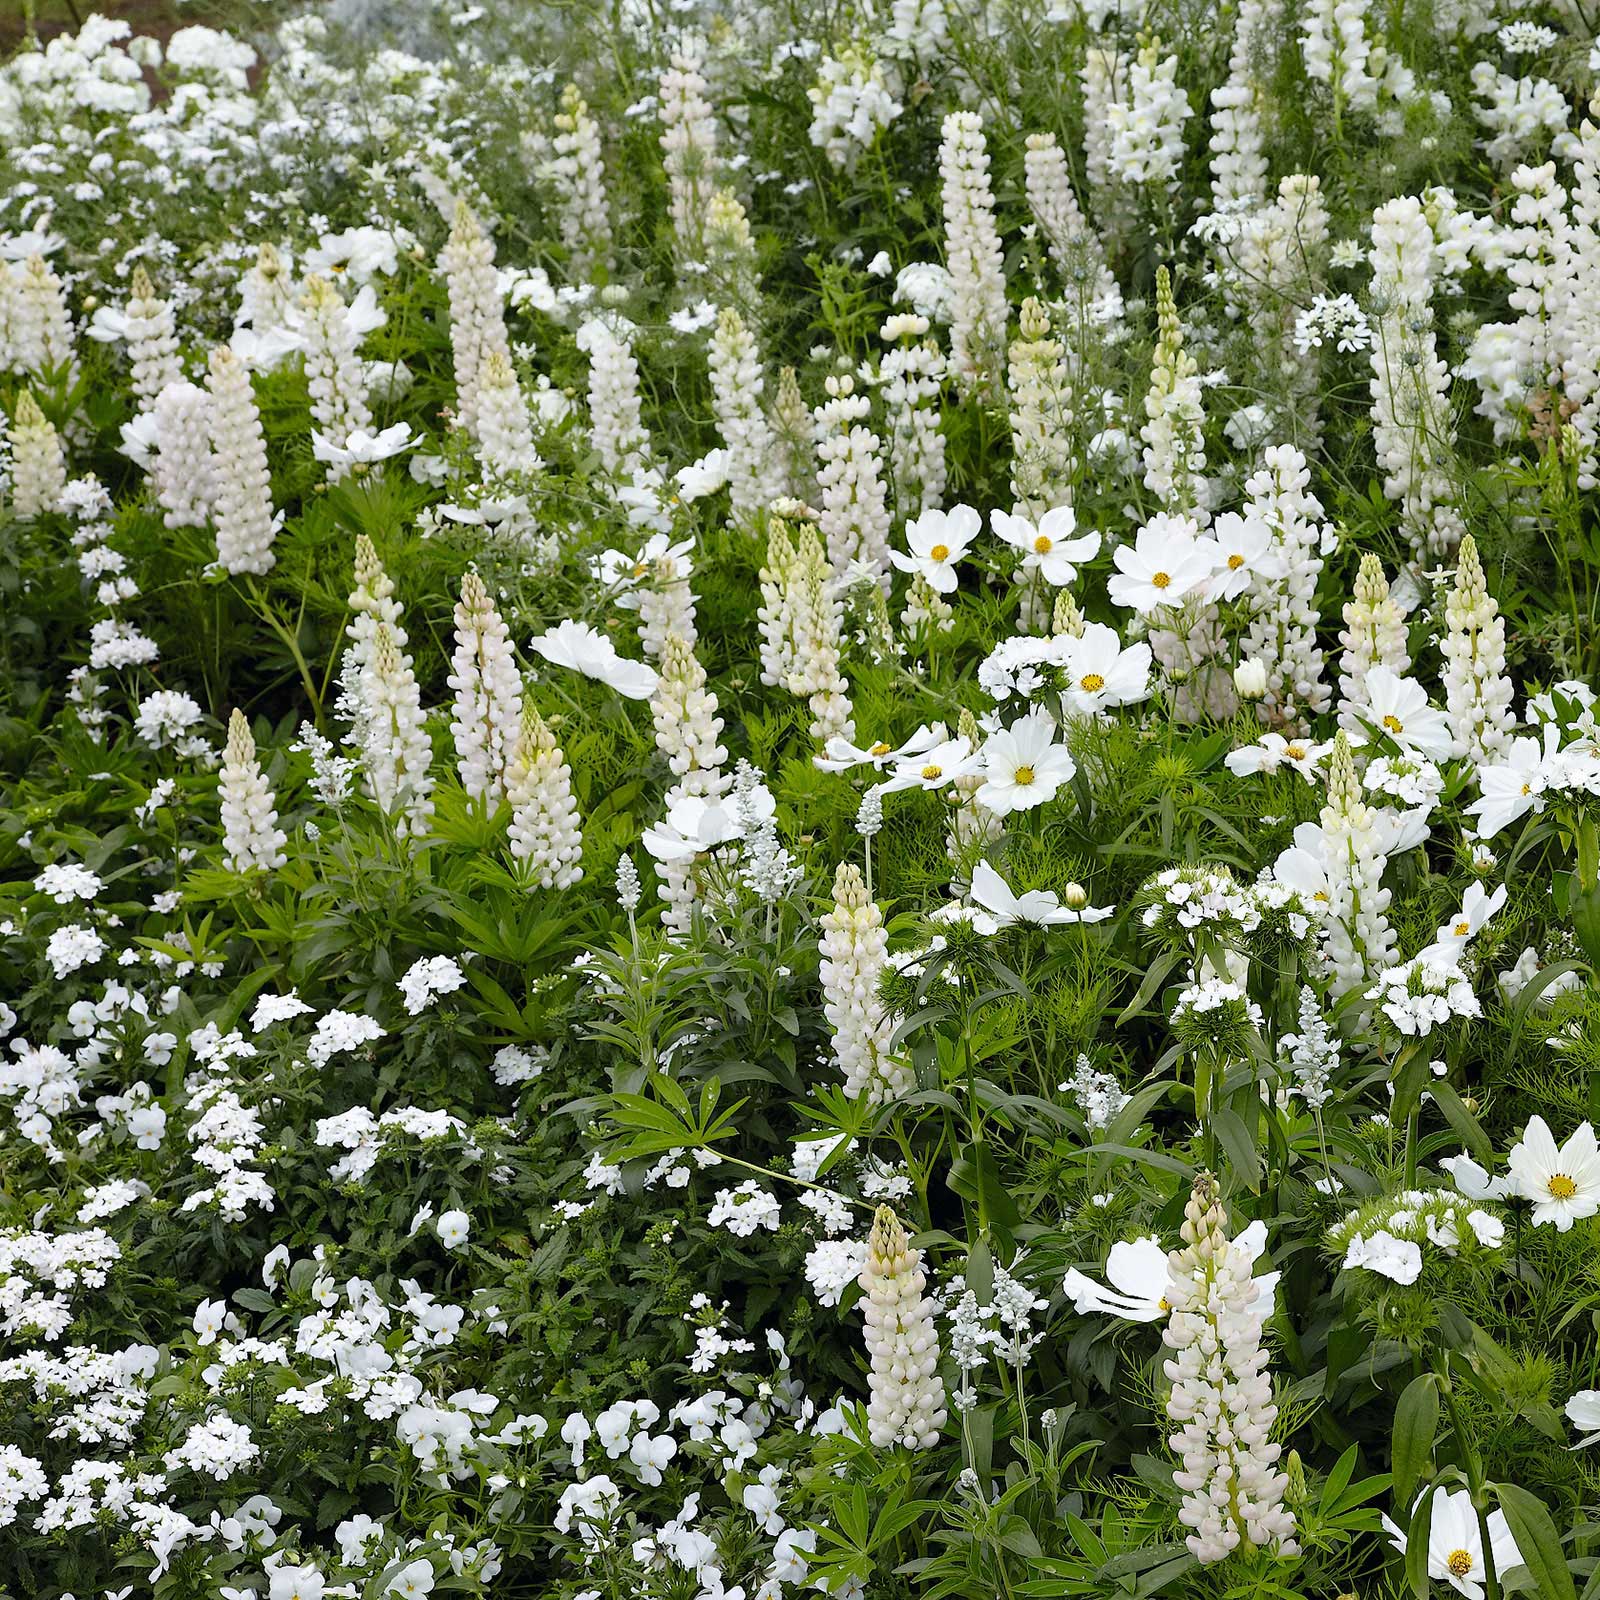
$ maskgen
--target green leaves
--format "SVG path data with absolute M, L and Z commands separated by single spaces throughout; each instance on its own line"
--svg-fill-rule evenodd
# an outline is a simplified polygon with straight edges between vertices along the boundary
M 705 1149 L 738 1133 L 733 1121 L 745 1100 L 718 1112 L 721 1084 L 715 1077 L 707 1078 L 701 1085 L 698 1108 L 693 1108 L 684 1089 L 665 1073 L 656 1073 L 647 1082 L 648 1094 L 616 1093 L 602 1098 L 605 1114 L 627 1138 L 613 1154 L 619 1161 L 658 1155 L 670 1149 Z
M 1431 1470 L 1433 1447 L 1440 1411 L 1438 1380 L 1434 1373 L 1426 1372 L 1415 1378 L 1404 1391 L 1396 1408 L 1391 1453 L 1394 1503 L 1399 1514 L 1409 1505 L 1419 1480 Z
M 1575 1600 L 1575 1587 L 1554 1521 L 1544 1503 L 1528 1489 L 1516 1483 L 1499 1483 L 1490 1486 L 1504 1514 L 1524 1564 L 1533 1576 L 1542 1600 Z

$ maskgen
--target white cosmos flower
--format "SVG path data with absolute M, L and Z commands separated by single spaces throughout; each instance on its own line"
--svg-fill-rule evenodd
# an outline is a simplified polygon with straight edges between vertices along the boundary
M 1038 708 L 989 738 L 981 749 L 986 780 L 976 795 L 977 802 L 995 815 L 1003 817 L 1049 801 L 1076 773 L 1076 765 L 1066 747 L 1054 741 L 1056 727 L 1048 713 Z
M 909 555 L 890 549 L 890 559 L 899 570 L 921 575 L 936 593 L 952 593 L 959 586 L 955 567 L 967 554 L 981 527 L 980 514 L 970 506 L 958 505 L 948 511 L 930 510 L 909 522 L 903 532 Z
M 957 736 L 910 755 L 896 764 L 890 778 L 878 786 L 880 793 L 886 794 L 916 787 L 931 790 L 942 788 L 958 777 L 965 776 L 977 770 L 980 760 L 967 739 Z
M 1584 1448 L 1600 1439 L 1600 1390 L 1589 1389 L 1576 1392 L 1569 1398 L 1564 1409 L 1566 1416 L 1583 1435 L 1572 1449 Z
M 1022 516 L 999 511 L 991 512 L 991 528 L 997 536 L 1024 554 L 1021 566 L 1024 571 L 1038 572 L 1045 582 L 1057 587 L 1067 587 L 1076 580 L 1078 565 L 1091 559 L 1098 553 L 1103 539 L 1097 531 L 1075 537 L 1076 519 L 1072 507 L 1062 506 L 1046 512 L 1037 524 Z
M 680 862 L 744 837 L 748 829 L 771 819 L 775 814 L 775 801 L 766 786 L 758 783 L 743 797 L 706 798 L 698 796 L 683 796 L 672 805 L 665 820 L 643 831 L 643 844 L 655 860 L 666 862 Z
M 1221 602 L 1233 599 L 1244 593 L 1255 576 L 1273 579 L 1283 575 L 1284 560 L 1276 548 L 1272 530 L 1261 520 L 1230 512 L 1215 518 L 1211 532 L 1216 547 L 1215 570 L 1206 589 L 1208 599 Z
M 812 759 L 819 771 L 842 772 L 863 764 L 870 764 L 876 771 L 923 753 L 948 740 L 948 730 L 942 721 L 920 728 L 899 747 L 891 747 L 886 741 L 879 741 L 868 747 L 860 747 L 838 734 L 828 740 L 823 754 Z
M 992 914 L 999 929 L 1019 923 L 1048 927 L 1100 921 L 1113 914 L 1112 908 L 1083 907 L 1076 909 L 1064 905 L 1051 890 L 1035 890 L 1017 894 L 1008 886 L 994 867 L 988 861 L 980 861 L 972 874 L 970 897 L 979 907 Z
M 1534 1225 L 1552 1221 L 1559 1232 L 1569 1232 L 1575 1221 L 1595 1215 L 1600 1209 L 1600 1153 L 1592 1125 L 1584 1121 L 1559 1150 L 1544 1119 L 1536 1114 L 1529 1122 L 1521 1139 L 1508 1156 L 1508 1192 L 1532 1201 Z
M 1544 729 L 1544 741 L 1526 737 L 1513 740 L 1504 763 L 1480 767 L 1477 774 L 1480 796 L 1465 809 L 1478 818 L 1478 836 L 1486 841 L 1531 811 L 1543 812 L 1549 779 L 1548 759 L 1554 752 L 1560 736 L 1554 727 Z
M 1388 665 L 1377 665 L 1369 670 L 1364 681 L 1365 706 L 1361 708 L 1362 717 L 1379 733 L 1388 735 L 1405 750 L 1442 761 L 1449 758 L 1454 750 L 1454 742 L 1445 714 L 1430 704 L 1425 690 L 1412 679 L 1399 677 Z
M 413 434 L 408 424 L 401 422 L 374 434 L 362 429 L 353 430 L 342 446 L 320 432 L 312 431 L 313 456 L 317 461 L 342 467 L 360 464 L 373 464 L 396 456 L 422 442 L 420 436 Z
M 1307 782 L 1318 782 L 1320 763 L 1332 747 L 1330 743 L 1319 743 L 1303 738 L 1289 738 L 1277 733 L 1267 733 L 1256 743 L 1231 751 L 1225 759 L 1226 768 L 1236 776 L 1274 773 L 1283 768 L 1298 770 Z
M 657 672 L 647 664 L 627 659 L 619 655 L 610 639 L 588 625 L 567 619 L 553 629 L 530 640 L 530 647 L 552 664 L 569 668 L 608 685 L 621 695 L 633 699 L 649 699 L 657 686 Z
M 1109 579 L 1108 592 L 1113 603 L 1146 614 L 1159 608 L 1175 606 L 1204 584 L 1215 569 L 1218 551 L 1214 542 L 1200 538 L 1198 524 L 1191 518 L 1158 512 L 1140 529 L 1133 544 L 1120 546 L 1112 555 L 1118 571 Z
M 1458 913 L 1436 930 L 1435 943 L 1421 953 L 1431 959 L 1457 965 L 1471 939 L 1484 927 L 1503 906 L 1507 897 L 1506 884 L 1500 884 L 1492 895 L 1486 892 L 1480 881 L 1469 885 L 1463 897 L 1463 904 Z
M 1062 696 L 1064 710 L 1084 714 L 1096 714 L 1113 707 L 1135 703 L 1147 697 L 1152 654 L 1150 645 L 1142 641 L 1125 648 L 1116 630 L 1104 624 L 1087 623 L 1081 637 L 1071 644 L 1065 670 L 1068 682 Z
M 1166 1316 L 1170 1309 L 1166 1297 L 1169 1280 L 1168 1252 L 1157 1237 L 1148 1236 L 1112 1245 L 1104 1269 L 1111 1288 L 1096 1282 L 1074 1267 L 1065 1274 L 1064 1289 L 1080 1315 L 1101 1312 L 1135 1322 L 1155 1322 Z M 1252 1264 L 1265 1252 L 1267 1236 L 1266 1223 L 1255 1220 L 1231 1242 Z M 1276 1270 L 1254 1277 L 1258 1288 L 1257 1307 L 1271 1306 L 1280 1274 Z
M 1457 1190 L 1465 1197 L 1476 1200 L 1503 1199 L 1507 1194 L 1510 1179 L 1506 1176 L 1492 1177 L 1487 1170 L 1466 1153 L 1440 1159 L 1439 1165 L 1451 1178 Z
M 685 502 L 692 502 L 718 492 L 728 482 L 730 462 L 729 451 L 718 446 L 698 460 L 679 469 L 675 475 L 679 498 Z
M 1486 1572 L 1479 1519 L 1469 1488 L 1453 1492 L 1435 1491 L 1431 1509 L 1427 1568 L 1430 1579 L 1445 1581 L 1468 1600 L 1484 1600 Z M 1497 1578 L 1524 1562 L 1502 1510 L 1493 1510 L 1487 1518 L 1491 1552 Z M 1408 1536 L 1385 1515 L 1382 1521 L 1393 1545 L 1400 1554 L 1405 1555 Z

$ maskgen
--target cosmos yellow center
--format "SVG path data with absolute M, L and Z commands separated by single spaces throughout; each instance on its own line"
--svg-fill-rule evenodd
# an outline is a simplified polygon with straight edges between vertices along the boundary
M 1017 785 L 1030 785 L 1035 779 L 1034 768 L 1030 765 L 1022 765 L 1015 768 L 1014 780 Z
M 1242 554 L 1234 553 L 1227 558 L 1227 565 L 1230 570 L 1236 571 L 1243 567 L 1245 563 L 1245 559 Z
M 941 543 L 933 545 L 929 553 L 931 559 L 936 562 L 944 562 L 948 557 L 950 552 L 947 545 Z
M 1085 691 L 1091 693 L 1097 692 L 1104 687 L 1105 681 L 1102 675 L 1093 672 L 1083 675 L 1080 681 L 1080 687 Z
M 1466 938 L 1470 933 L 1470 923 L 1464 919 L 1454 925 L 1453 932 L 1457 937 Z
M 935 764 L 924 765 L 920 774 L 925 781 L 935 781 L 942 775 L 942 766 Z
M 1447 1558 L 1446 1564 L 1451 1574 L 1457 1577 L 1464 1577 L 1471 1572 L 1474 1564 L 1471 1554 L 1462 1548 L 1451 1552 Z
M 1576 1194 L 1576 1184 L 1570 1177 L 1564 1174 L 1558 1173 L 1549 1178 L 1547 1182 L 1547 1188 L 1551 1196 L 1558 1200 L 1569 1200 Z
M 1035 538 L 1033 547 L 1036 553 L 1043 555 L 1049 552 L 1053 547 L 1053 542 L 1048 536 L 1041 534 Z
M 1312 898 L 1316 901 L 1326 903 L 1330 900 L 1327 891 L 1319 890 L 1314 892 Z
M 879 741 L 872 746 L 869 753 L 873 756 L 882 756 L 888 754 L 891 748 L 886 742 Z
M 1158 1302 L 1158 1308 L 1163 1312 L 1170 1312 L 1171 1308 L 1169 1302 L 1164 1295 Z
M 1531 795 L 1531 785 L 1525 782 L 1521 789 L 1521 793 L 1523 796 L 1527 796 Z
M 1158 571 L 1151 578 L 1152 585 L 1158 589 L 1163 590 L 1171 585 L 1171 575 L 1164 571 Z
M 1382 725 L 1392 733 L 1398 734 L 1404 731 L 1404 724 L 1394 714 L 1386 714 L 1381 719 Z
M 1306 756 L 1306 749 L 1300 745 L 1291 744 L 1286 747 L 1284 753 L 1287 758 L 1297 761 L 1305 760 Z

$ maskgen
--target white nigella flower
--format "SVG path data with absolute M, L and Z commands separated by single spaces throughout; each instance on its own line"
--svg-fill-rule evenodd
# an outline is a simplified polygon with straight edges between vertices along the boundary
M 1600 1440 L 1600 1390 L 1589 1389 L 1576 1392 L 1569 1398 L 1564 1409 L 1566 1416 L 1583 1435 L 1573 1449 L 1584 1448 Z
M 1078 565 L 1091 559 L 1098 553 L 1103 539 L 1097 531 L 1075 537 L 1076 519 L 1072 507 L 1062 506 L 1048 511 L 1035 523 L 1020 515 L 998 511 L 991 512 L 991 528 L 998 537 L 1022 553 L 1021 569 L 1026 572 L 1037 572 L 1044 581 L 1056 587 L 1067 587 L 1076 580 Z
M 1386 665 L 1377 665 L 1367 673 L 1364 684 L 1365 704 L 1361 711 L 1364 718 L 1378 734 L 1386 734 L 1405 750 L 1436 760 L 1447 760 L 1454 751 L 1454 742 L 1445 713 L 1432 706 L 1424 689 L 1412 679 L 1401 677 Z
M 1064 710 L 1091 716 L 1111 708 L 1139 702 L 1147 697 L 1152 654 L 1149 644 L 1141 641 L 1125 648 L 1116 630 L 1102 623 L 1088 623 L 1070 647 L 1065 669 L 1067 681 L 1062 697 Z
M 972 873 L 970 896 L 975 903 L 993 916 L 999 929 L 1019 923 L 1048 927 L 1100 921 L 1113 914 L 1112 908 L 1078 907 L 1064 906 L 1053 892 L 1045 890 L 1028 891 L 1018 896 L 988 861 L 981 861 Z
M 530 647 L 553 664 L 569 668 L 608 685 L 626 698 L 643 700 L 651 697 L 657 685 L 657 672 L 647 664 L 621 657 L 610 640 L 593 628 L 573 620 L 565 620 L 556 627 L 530 641 Z
M 1553 1222 L 1559 1232 L 1568 1232 L 1575 1222 L 1600 1212 L 1600 1153 L 1592 1125 L 1585 1121 L 1558 1150 L 1548 1125 L 1537 1114 L 1529 1122 L 1521 1139 L 1508 1156 L 1508 1192 L 1533 1202 L 1533 1223 Z
M 959 586 L 955 566 L 964 559 L 981 528 L 979 513 L 966 505 L 958 505 L 947 512 L 938 510 L 925 511 L 905 526 L 905 538 L 908 554 L 891 549 L 888 554 L 895 567 L 904 572 L 920 575 L 936 593 L 952 593 Z
M 1119 546 L 1112 556 L 1118 571 L 1109 579 L 1108 590 L 1112 603 L 1133 609 L 1143 615 L 1161 608 L 1176 606 L 1205 583 L 1216 569 L 1217 547 L 1211 540 L 1201 538 L 1198 524 L 1190 517 L 1158 512 L 1139 531 L 1133 543 Z
M 1076 773 L 1076 765 L 1067 749 L 1054 741 L 1055 725 L 1047 713 L 1038 708 L 988 739 L 982 749 L 985 781 L 977 793 L 978 803 L 997 816 L 1005 816 L 1050 801 Z
M 1480 1525 L 1470 1490 L 1463 1488 L 1454 1492 L 1436 1491 L 1431 1508 L 1427 1566 L 1429 1578 L 1443 1581 L 1469 1600 L 1484 1600 L 1486 1572 Z M 1490 1511 L 1487 1520 L 1491 1552 L 1497 1577 L 1524 1561 L 1502 1510 Z M 1407 1535 L 1386 1516 L 1382 1519 L 1392 1544 L 1402 1556 L 1407 1550 Z

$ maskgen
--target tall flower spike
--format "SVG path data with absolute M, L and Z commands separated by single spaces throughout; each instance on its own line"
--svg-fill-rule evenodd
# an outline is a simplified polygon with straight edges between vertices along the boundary
M 315 275 L 307 278 L 299 304 L 299 322 L 304 342 L 304 362 L 314 424 L 332 443 L 342 446 L 354 431 L 371 431 L 372 417 L 367 401 L 365 373 L 359 353 L 359 340 L 340 291 L 329 280 Z M 330 481 L 339 481 L 349 468 L 335 463 L 328 468 Z
M 723 781 L 720 770 L 727 757 L 727 749 L 717 741 L 725 723 L 717 715 L 718 697 L 706 687 L 706 673 L 688 644 L 676 635 L 669 635 L 665 641 L 657 687 L 651 703 L 657 748 L 666 756 L 680 793 L 687 795 L 706 795 L 720 791 Z
M 622 477 L 643 472 L 650 459 L 650 439 L 642 420 L 637 363 L 625 334 L 596 316 L 578 328 L 576 347 L 588 355 L 590 364 L 588 392 L 591 442 L 606 471 Z
M 523 701 L 519 741 L 507 775 L 507 791 L 513 810 L 509 831 L 511 856 L 528 863 L 533 882 L 543 889 L 565 889 L 582 879 L 582 839 L 570 768 L 552 733 L 530 698 Z M 639 883 L 634 872 L 632 894 L 636 905 Z M 619 862 L 619 886 L 625 883 Z
M 853 377 L 847 374 L 827 378 L 828 399 L 814 410 L 819 485 L 822 501 L 820 525 L 835 572 L 841 575 L 851 564 L 864 564 L 885 579 L 889 571 L 888 538 L 890 518 L 878 435 L 865 425 L 871 413 L 870 399 L 856 391 Z
M 55 427 L 44 415 L 30 390 L 24 389 L 17 399 L 8 435 L 12 457 L 11 470 L 13 510 L 18 519 L 27 520 L 55 511 L 66 484 L 66 474 L 63 448 Z
M 19 365 L 30 374 L 64 374 L 69 388 L 78 376 L 75 336 L 62 281 L 43 257 L 34 254 L 23 267 L 18 282 L 16 323 L 13 336 Z
M 866 1344 L 870 1364 L 868 1422 L 870 1441 L 880 1449 L 901 1445 L 914 1450 L 933 1448 L 947 1416 L 943 1381 L 938 1371 L 939 1349 L 932 1301 L 927 1297 L 921 1252 L 912 1247 L 899 1220 L 891 1208 L 881 1205 L 875 1213 L 860 1278 Z
M 553 154 L 544 172 L 558 191 L 557 219 L 562 241 L 569 254 L 570 272 L 575 281 L 591 277 L 597 268 L 610 267 L 611 234 L 599 124 L 593 119 L 577 85 L 569 83 L 563 90 L 552 143 Z
M 126 336 L 132 368 L 132 387 L 144 406 L 150 406 L 168 385 L 182 381 L 182 371 L 177 355 L 176 324 L 171 304 L 159 297 L 143 265 L 135 267 L 131 277 L 131 292 L 126 311 Z
M 951 362 L 959 388 L 965 396 L 997 385 L 1002 371 L 1008 314 L 1002 250 L 989 174 L 989 160 L 981 116 L 974 111 L 951 112 L 943 121 L 940 157 L 946 260 L 952 287 Z
M 510 352 L 493 243 L 470 208 L 462 201 L 457 205 L 450 235 L 440 255 L 440 268 L 446 279 L 449 302 L 451 339 L 457 395 L 457 420 L 470 436 L 477 437 L 479 393 L 484 363 L 491 354 L 499 354 L 509 362 Z
M 527 402 L 516 373 L 509 360 L 500 351 L 490 351 L 480 367 L 478 398 L 478 427 L 481 459 L 489 476 L 500 477 L 535 470 L 541 463 L 535 446 Z
M 908 1064 L 892 1055 L 889 1044 L 896 1021 L 883 1005 L 878 993 L 887 967 L 887 941 L 880 908 L 868 898 L 860 868 L 843 861 L 836 870 L 833 907 L 822 918 L 820 975 L 825 998 L 825 1015 L 833 1029 L 835 1059 L 843 1075 L 846 1095 L 879 1104 L 902 1097 L 916 1086 Z
M 1358 711 L 1366 702 L 1366 677 L 1375 666 L 1388 666 L 1397 676 L 1404 676 L 1410 666 L 1405 619 L 1393 598 L 1379 557 L 1369 551 L 1362 555 L 1351 599 L 1342 608 L 1345 626 L 1339 636 L 1343 650 L 1339 665 L 1340 722 L 1347 732 L 1354 733 L 1359 727 Z
M 211 432 L 213 450 L 214 492 L 213 508 L 219 564 L 230 574 L 265 574 L 276 561 L 272 548 L 276 532 L 265 438 L 249 371 L 228 346 L 220 345 L 211 352 L 209 386 L 212 401 Z
M 494 810 L 506 793 L 506 772 L 517 744 L 521 722 L 521 680 L 506 626 L 479 575 L 471 570 L 465 575 L 454 615 L 456 644 L 448 682 L 455 694 L 455 715 L 451 725 L 461 782 L 468 796 Z
M 158 503 L 162 506 L 167 528 L 204 527 L 209 520 L 216 486 L 210 425 L 210 399 L 203 389 L 184 380 L 167 385 L 155 399 L 153 409 L 155 444 L 152 477 Z
M 1170 511 L 1192 513 L 1204 524 L 1208 516 L 1200 501 L 1205 465 L 1203 430 L 1205 422 L 1197 362 L 1183 348 L 1183 332 L 1167 267 L 1157 269 L 1156 301 L 1159 323 L 1159 336 L 1153 360 L 1150 387 L 1145 400 L 1146 422 L 1139 433 L 1144 444 L 1144 483 Z
M 764 509 L 781 491 L 780 464 L 770 425 L 761 405 L 765 382 L 754 337 L 737 310 L 731 307 L 722 310 L 710 341 L 708 354 L 714 414 L 728 455 L 729 504 L 735 521 L 745 522 Z
M 895 341 L 880 362 L 875 381 L 885 406 L 889 427 L 889 456 L 897 508 L 907 519 L 941 506 L 948 477 L 940 401 L 948 368 L 941 348 L 930 335 L 928 318 L 901 314 L 885 323 L 880 336 Z
M 1277 1466 L 1282 1448 L 1269 1437 L 1277 1415 L 1262 1327 L 1271 1304 L 1263 1304 L 1248 1250 L 1230 1241 L 1214 1178 L 1202 1172 L 1195 1181 L 1180 1234 L 1185 1247 L 1170 1254 L 1167 1300 L 1172 1310 L 1161 1337 L 1174 1354 L 1163 1365 L 1170 1384 L 1166 1413 L 1177 1429 L 1168 1442 L 1182 1462 L 1173 1479 L 1184 1495 L 1178 1519 L 1191 1530 L 1185 1541 L 1200 1563 L 1220 1562 L 1242 1544 L 1290 1555 L 1297 1552 L 1294 1516 L 1285 1504 L 1288 1475 Z
M 841 672 L 842 611 L 834 576 L 816 526 L 807 523 L 797 531 L 795 560 L 789 575 L 789 619 L 792 630 L 793 664 L 786 684 L 792 694 L 806 697 L 812 714 L 811 736 L 822 747 L 834 736 L 853 738 L 854 728 L 848 682 Z
M 373 631 L 371 655 L 361 674 L 361 694 L 365 716 L 363 758 L 366 781 L 372 798 L 403 833 L 419 839 L 427 833 L 432 814 L 431 746 L 410 657 L 399 646 L 393 626 L 380 620 Z
M 1488 593 L 1475 539 L 1467 534 L 1460 545 L 1457 575 L 1445 605 L 1446 629 L 1442 644 L 1448 718 L 1458 749 L 1478 764 L 1495 761 L 1508 749 L 1514 724 L 1512 711 L 1513 685 L 1505 670 L 1505 624 L 1494 599 Z
M 1011 483 L 1015 514 L 1035 521 L 1048 511 L 1071 501 L 1071 472 L 1076 456 L 1073 430 L 1073 395 L 1062 342 L 1052 336 L 1049 316 L 1041 302 L 1031 296 L 1023 301 L 1020 317 L 1020 337 L 1010 345 L 1007 382 L 1013 455 Z
M 218 778 L 224 836 L 224 856 L 230 869 L 239 873 L 274 870 L 284 865 L 287 835 L 278 827 L 274 796 L 260 769 L 254 740 L 244 715 L 236 707 L 231 714 L 224 757 Z
M 1325 871 L 1328 885 L 1327 952 L 1334 969 L 1332 992 L 1336 1000 L 1393 964 L 1397 939 L 1386 918 L 1392 895 L 1381 885 L 1386 862 L 1374 813 L 1364 800 L 1349 739 L 1342 729 L 1336 736 L 1328 767 L 1328 798 L 1320 813 Z
M 669 208 L 679 265 L 702 260 L 705 243 L 704 233 L 710 198 L 716 186 L 717 130 L 713 108 L 707 98 L 708 84 L 701 71 L 702 55 L 694 41 L 687 41 L 674 51 L 659 80 L 660 140 L 669 191 Z

